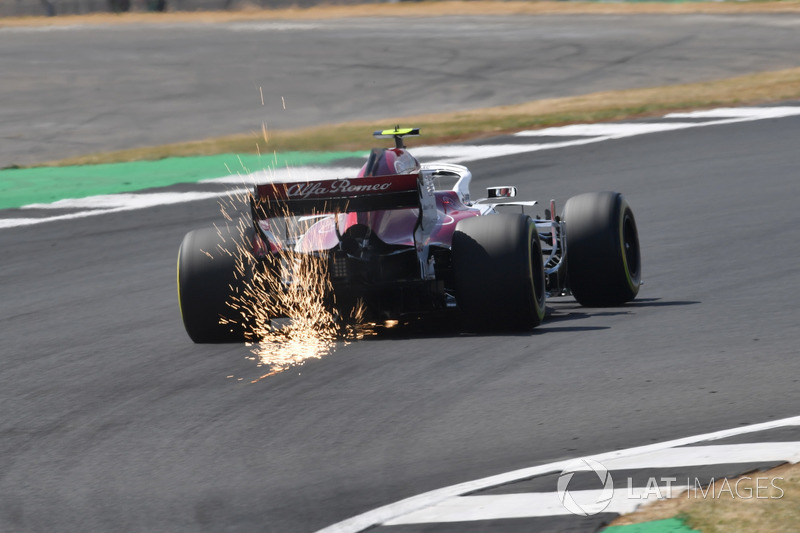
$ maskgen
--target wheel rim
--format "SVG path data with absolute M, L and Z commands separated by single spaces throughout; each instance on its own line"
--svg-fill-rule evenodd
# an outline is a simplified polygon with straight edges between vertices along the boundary
M 623 221 L 622 234 L 622 243 L 627 269 L 632 280 L 638 279 L 639 271 L 639 264 L 640 260 L 638 238 L 635 222 L 630 214 L 626 213 Z
M 531 274 L 533 297 L 536 309 L 536 313 L 541 319 L 544 313 L 545 300 L 544 277 L 542 274 L 544 270 L 543 258 L 538 241 L 539 237 L 536 226 L 532 223 L 532 232 L 530 245 L 531 263 Z

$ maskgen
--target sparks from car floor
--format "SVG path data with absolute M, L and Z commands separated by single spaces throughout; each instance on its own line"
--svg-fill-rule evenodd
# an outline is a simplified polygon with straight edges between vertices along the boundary
M 235 229 L 228 232 L 234 240 L 235 276 L 239 282 L 237 291 L 232 291 L 226 303 L 231 311 L 221 317 L 219 323 L 247 328 L 252 352 L 259 366 L 268 368 L 269 372 L 256 378 L 254 382 L 303 364 L 310 359 L 317 359 L 334 352 L 337 340 L 351 341 L 373 334 L 373 324 L 363 322 L 363 307 L 358 303 L 352 308 L 346 321 L 337 319 L 327 302 L 331 299 L 331 286 L 327 263 L 322 258 L 311 256 L 296 256 L 287 245 L 274 252 L 272 258 L 277 268 L 261 268 L 253 254 L 253 236 L 250 230 L 250 222 L 241 217 L 235 220 L 228 214 L 229 210 L 241 212 L 241 206 L 250 204 L 249 195 L 232 195 L 220 203 L 220 210 L 228 222 L 235 223 Z M 280 325 L 275 320 L 282 317 Z M 218 248 L 217 253 L 226 253 Z

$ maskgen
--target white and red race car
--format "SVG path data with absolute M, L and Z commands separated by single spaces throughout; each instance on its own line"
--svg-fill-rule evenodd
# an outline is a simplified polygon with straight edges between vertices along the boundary
M 377 323 L 456 317 L 468 330 L 525 330 L 537 326 L 545 317 L 546 298 L 572 295 L 581 305 L 597 307 L 618 306 L 636 297 L 641 281 L 641 262 L 637 228 L 632 210 L 622 195 L 615 192 L 588 193 L 569 198 L 560 217 L 552 200 L 543 215 L 532 218 L 523 211 L 534 208 L 536 201 L 515 201 L 515 186 L 489 187 L 486 198 L 472 199 L 469 190 L 472 175 L 466 167 L 452 164 L 421 164 L 404 148 L 404 137 L 420 135 L 418 129 L 397 129 L 375 132 L 375 137 L 395 139 L 394 149 L 374 149 L 358 175 L 350 178 L 256 185 L 250 199 L 252 218 L 238 244 L 232 230 L 209 228 L 188 232 L 180 247 L 178 263 L 178 292 L 184 326 L 192 340 L 199 343 L 252 340 L 247 318 L 231 319 L 234 309 L 242 314 L 242 306 L 230 302 L 254 278 L 240 265 L 242 252 L 257 271 L 271 273 L 280 280 L 262 288 L 263 292 L 288 290 L 295 282 L 275 265 L 312 257 L 325 267 L 316 271 L 326 277 L 330 293 L 324 301 L 342 317 L 355 306 L 361 306 L 364 319 Z

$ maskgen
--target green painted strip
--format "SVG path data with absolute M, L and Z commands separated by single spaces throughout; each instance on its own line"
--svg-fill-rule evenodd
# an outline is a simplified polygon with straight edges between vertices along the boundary
M 289 152 L 259 156 L 227 154 L 213 156 L 170 158 L 157 161 L 146 161 L 85 166 L 59 167 L 46 167 L 0 170 L 0 209 L 16 208 L 33 203 L 48 203 L 67 198 L 80 198 L 97 195 L 129 192 L 181 183 L 192 183 L 239 173 L 244 174 L 264 169 L 306 165 L 324 165 L 340 159 L 364 156 L 364 151 L 354 152 Z
M 628 525 L 606 527 L 601 533 L 700 533 L 699 531 L 691 528 L 684 523 L 683 520 L 676 518 L 669 518 L 671 519 L 660 520 Z

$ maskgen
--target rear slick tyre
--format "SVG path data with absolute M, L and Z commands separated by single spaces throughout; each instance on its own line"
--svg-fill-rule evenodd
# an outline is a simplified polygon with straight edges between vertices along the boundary
M 237 228 L 204 228 L 189 232 L 184 238 L 179 249 L 177 268 L 178 299 L 183 323 L 190 338 L 196 343 L 214 343 L 243 342 L 247 340 L 247 328 L 241 324 L 243 318 L 229 305 L 232 295 L 241 293 L 247 281 L 243 275 L 237 273 L 237 258 L 247 252 L 239 249 L 252 241 L 255 231 L 251 228 L 242 235 Z
M 528 330 L 540 324 L 545 314 L 545 281 L 541 246 L 535 225 L 528 215 L 516 214 L 495 214 L 465 219 L 458 222 L 452 241 L 452 256 L 457 302 L 469 330 Z
M 620 193 L 612 192 L 584 193 L 571 198 L 565 204 L 563 218 L 566 225 L 567 273 L 569 289 L 580 304 L 589 307 L 612 307 L 621 305 L 635 298 L 638 293 L 641 282 L 641 260 L 637 226 L 630 206 Z

